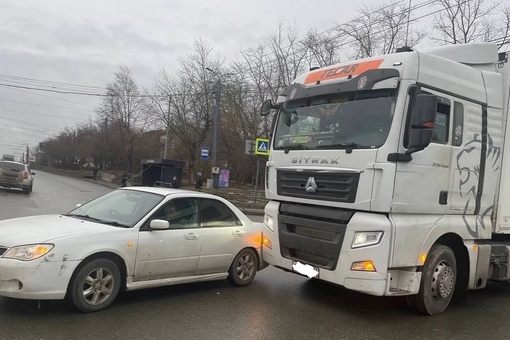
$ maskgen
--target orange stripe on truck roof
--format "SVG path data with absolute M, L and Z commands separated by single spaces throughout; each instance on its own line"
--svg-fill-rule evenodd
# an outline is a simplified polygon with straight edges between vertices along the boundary
M 314 83 L 318 81 L 330 80 L 333 79 L 346 77 L 350 75 L 355 76 L 360 74 L 368 70 L 380 68 L 379 67 L 385 59 L 377 59 L 379 60 L 374 60 L 363 62 L 345 65 L 333 68 L 331 68 L 310 73 L 305 80 L 304 84 Z

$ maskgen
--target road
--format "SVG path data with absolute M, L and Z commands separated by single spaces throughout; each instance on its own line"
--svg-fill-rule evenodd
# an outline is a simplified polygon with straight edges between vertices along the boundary
M 471 292 L 467 305 L 453 305 L 443 315 L 426 317 L 410 313 L 403 299 L 366 296 L 269 267 L 260 272 L 250 287 L 234 288 L 225 281 L 192 284 L 123 293 L 110 308 L 102 312 L 91 314 L 78 313 L 61 301 L 43 301 L 39 307 L 37 301 L 23 301 L 0 298 L 0 339 L 238 339 L 395 339 L 504 339 L 510 331 L 510 284 L 491 284 L 484 290 Z M 37 171 L 34 191 L 30 197 L 13 191 L 0 190 L 0 219 L 44 213 L 65 212 L 79 203 L 112 190 L 97 184 Z

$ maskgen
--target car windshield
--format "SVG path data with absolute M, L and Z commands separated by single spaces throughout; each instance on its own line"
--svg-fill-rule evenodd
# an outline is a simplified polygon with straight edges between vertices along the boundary
M 396 98 L 396 90 L 374 90 L 358 92 L 337 94 L 312 98 L 294 100 L 284 103 L 279 113 L 274 141 L 274 149 L 345 149 L 349 148 L 356 149 L 370 149 L 377 148 L 383 145 L 387 138 L 393 117 Z
M 164 199 L 164 196 L 156 194 L 132 190 L 120 189 L 99 197 L 73 210 L 65 215 L 77 218 L 85 219 L 118 227 L 132 227 L 142 219 L 149 212 Z

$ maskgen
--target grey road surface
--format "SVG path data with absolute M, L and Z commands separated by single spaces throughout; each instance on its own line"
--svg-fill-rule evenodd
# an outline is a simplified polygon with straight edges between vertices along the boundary
M 109 309 L 99 313 L 83 314 L 77 312 L 62 301 L 42 301 L 39 307 L 37 301 L 24 301 L 0 298 L 0 339 L 229 339 L 424 339 L 507 339 L 510 329 L 510 284 L 491 284 L 484 290 L 472 292 L 467 303 L 453 305 L 443 315 L 426 317 L 410 313 L 404 299 L 366 296 L 269 267 L 259 272 L 251 287 L 235 288 L 223 281 L 183 285 L 123 293 Z M 0 219 L 44 213 L 68 211 L 77 203 L 86 201 L 111 189 L 88 182 L 37 172 L 33 195 L 29 196 L 11 191 L 0 190 Z

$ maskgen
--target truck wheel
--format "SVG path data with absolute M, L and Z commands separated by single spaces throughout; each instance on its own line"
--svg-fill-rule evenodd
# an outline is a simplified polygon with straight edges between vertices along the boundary
M 69 288 L 69 298 L 71 303 L 78 309 L 83 312 L 95 312 L 105 309 L 110 306 L 116 297 L 119 291 L 121 283 L 121 276 L 120 271 L 115 263 L 107 259 L 96 259 L 87 263 L 79 269 L 72 279 Z
M 237 286 L 246 286 L 250 284 L 254 279 L 257 271 L 258 265 L 258 261 L 257 256 L 252 249 L 244 249 L 238 253 L 231 265 L 229 269 L 229 274 L 227 279 L 232 285 Z
M 410 308 L 421 313 L 431 315 L 440 314 L 446 309 L 450 302 L 453 295 L 457 277 L 456 260 L 455 256 L 451 248 L 440 244 L 436 244 L 431 249 L 423 267 L 419 293 L 416 295 L 408 296 L 407 299 Z

